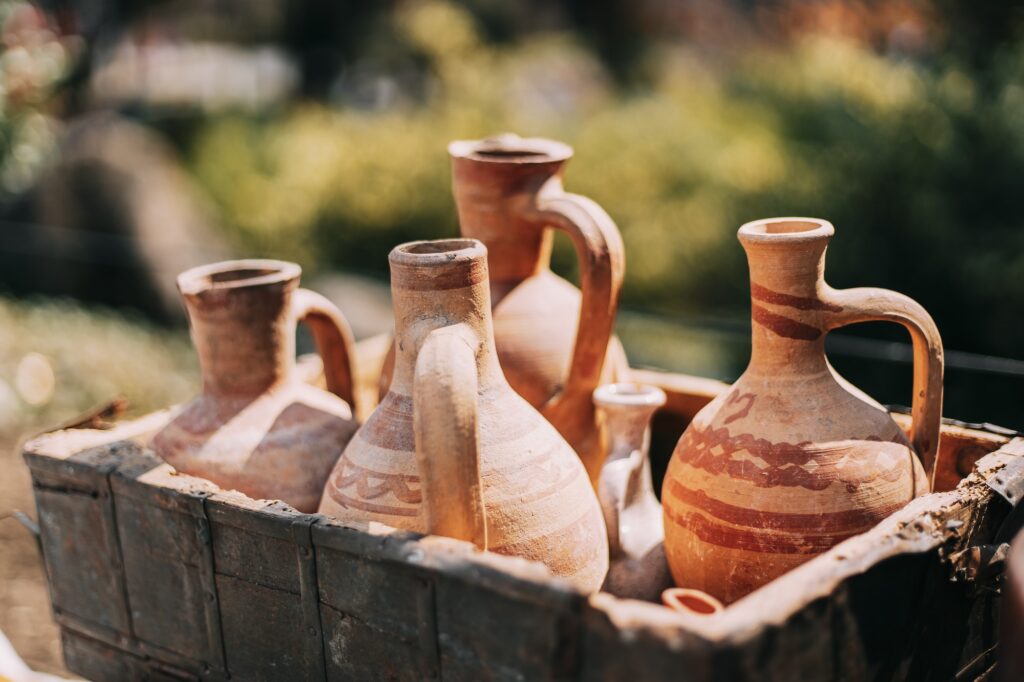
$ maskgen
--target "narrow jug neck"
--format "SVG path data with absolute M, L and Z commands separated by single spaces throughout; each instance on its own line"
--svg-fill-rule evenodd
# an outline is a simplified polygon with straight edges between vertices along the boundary
M 777 375 L 810 374 L 828 371 L 824 347 L 828 313 L 836 308 L 824 300 L 824 261 L 826 248 L 832 233 L 830 224 L 802 219 L 779 219 L 746 224 L 740 231 L 739 238 L 747 253 L 750 275 L 752 334 L 752 347 L 749 371 Z
M 486 250 L 479 241 L 468 239 L 458 239 L 408 243 L 395 248 L 390 254 L 392 294 L 396 325 L 395 334 L 395 369 L 390 391 L 407 396 L 412 396 L 416 362 L 421 347 L 433 330 L 454 325 L 464 324 L 473 330 L 480 343 L 477 353 L 478 380 L 481 391 L 504 379 L 497 361 L 492 326 Z

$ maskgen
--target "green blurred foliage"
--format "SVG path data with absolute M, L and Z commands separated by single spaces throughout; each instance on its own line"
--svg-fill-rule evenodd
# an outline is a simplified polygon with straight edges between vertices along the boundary
M 74 54 L 79 46 L 75 39 L 56 35 L 44 13 L 28 2 L 13 0 L 0 0 L 0 201 L 28 189 L 44 163 L 56 148 L 59 126 L 48 110 L 52 95 L 68 71 Z
M 598 200 L 618 222 L 627 246 L 626 307 L 674 315 L 743 316 L 747 308 L 746 265 L 734 232 L 743 221 L 776 215 L 808 215 L 832 220 L 838 228 L 828 264 L 829 280 L 836 286 L 876 285 L 898 289 L 920 300 L 937 317 L 948 347 L 1019 357 L 1024 338 L 1020 315 L 1024 293 L 1024 236 L 1017 206 L 1024 156 L 1024 43 L 1001 43 L 980 76 L 953 57 L 914 60 L 880 54 L 865 46 L 813 34 L 782 44 L 754 47 L 726 57 L 677 46 L 651 48 L 642 67 L 650 84 L 627 92 L 619 90 L 600 62 L 571 35 L 539 35 L 514 44 L 486 44 L 471 16 L 455 5 L 436 1 L 398 5 L 391 28 L 403 51 L 428 64 L 430 76 L 423 102 L 402 101 L 384 111 L 306 103 L 264 116 L 222 116 L 205 123 L 190 143 L 190 166 L 220 208 L 227 231 L 248 253 L 296 259 L 311 267 L 337 267 L 384 275 L 388 250 L 399 241 L 452 235 L 456 230 L 445 147 L 448 141 L 506 131 L 564 139 L 578 150 L 568 169 L 566 187 Z M 558 267 L 572 269 L 573 258 L 562 243 L 555 256 Z
M 36 429 L 49 428 L 120 396 L 126 399 L 131 414 L 140 415 L 184 400 L 199 389 L 195 356 L 186 333 L 153 328 L 151 324 L 104 309 L 84 307 L 74 303 L 52 299 L 18 301 L 0 297 L 0 437 L 22 436 Z

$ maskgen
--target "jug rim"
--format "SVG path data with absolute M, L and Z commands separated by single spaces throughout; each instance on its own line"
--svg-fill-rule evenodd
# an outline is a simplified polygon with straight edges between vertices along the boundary
M 507 133 L 476 140 L 454 140 L 448 146 L 449 153 L 453 158 L 470 160 L 484 163 L 521 165 L 542 164 L 565 161 L 573 156 L 573 149 L 569 145 L 548 138 L 532 137 L 525 138 L 511 133 Z
M 630 382 L 620 382 L 601 385 L 593 391 L 593 401 L 599 406 L 619 406 L 623 405 L 661 407 L 666 403 L 667 398 L 665 392 L 661 389 L 652 385 Z
M 800 242 L 809 242 L 829 239 L 834 235 L 835 229 L 831 222 L 822 219 L 806 217 L 774 217 L 747 222 L 738 229 L 738 237 L 741 241 L 753 243 Z
M 219 262 L 198 266 L 182 272 L 177 279 L 178 287 L 182 294 L 196 294 L 204 291 L 248 288 L 283 283 L 298 279 L 301 275 L 301 268 L 297 263 L 271 259 L 240 259 Z
M 470 238 L 450 238 L 433 240 L 420 240 L 402 243 L 393 248 L 389 256 L 390 262 L 401 265 L 424 266 L 447 264 L 457 260 L 486 258 L 487 250 L 483 243 L 478 240 Z

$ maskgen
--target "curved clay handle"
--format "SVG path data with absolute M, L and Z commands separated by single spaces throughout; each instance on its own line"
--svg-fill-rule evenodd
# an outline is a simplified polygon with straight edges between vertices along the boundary
M 611 218 L 597 203 L 583 196 L 560 192 L 540 198 L 535 217 L 537 222 L 566 232 L 571 238 L 578 256 L 582 296 L 576 341 L 569 373 L 561 393 L 585 393 L 588 403 L 591 392 L 599 385 L 608 347 L 612 337 L 620 291 L 624 274 L 624 248 L 620 233 Z M 557 394 L 550 402 L 560 399 Z
M 841 310 L 827 313 L 825 318 L 828 330 L 860 322 L 873 321 L 895 322 L 905 327 L 911 335 L 914 355 L 911 442 L 920 458 L 931 483 L 934 476 L 936 455 L 939 443 L 942 407 L 944 362 L 942 340 L 933 319 L 921 305 L 903 294 L 881 288 L 858 288 L 839 290 L 829 288 L 822 292 L 822 298 L 827 303 L 839 306 Z
M 417 357 L 413 390 L 415 446 L 427 533 L 473 542 L 481 550 L 487 550 L 487 527 L 480 480 L 477 414 L 477 391 L 478 381 L 475 357 L 479 341 L 470 329 L 463 324 L 432 331 L 422 346 Z
M 354 388 L 354 368 L 353 363 L 355 356 L 353 336 L 348 324 L 336 306 L 323 296 L 307 289 L 299 289 L 294 292 L 292 301 L 293 313 L 297 321 L 305 322 L 312 334 L 319 354 L 323 361 L 324 373 L 328 390 L 348 402 L 354 414 L 358 413 Z

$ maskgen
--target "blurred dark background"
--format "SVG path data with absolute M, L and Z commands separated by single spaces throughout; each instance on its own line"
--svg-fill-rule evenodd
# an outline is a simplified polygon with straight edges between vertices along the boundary
M 627 271 L 619 330 L 633 363 L 725 379 L 739 375 L 749 352 L 748 271 L 734 232 L 744 221 L 781 214 L 829 218 L 838 228 L 826 265 L 832 286 L 883 286 L 909 294 L 933 313 L 947 346 L 946 415 L 1024 429 L 1024 53 L 1024 9 L 1019 3 L 936 0 L 709 0 L 337 2 L 330 0 L 0 1 L 0 433 L 9 443 L 119 393 L 139 411 L 167 405 L 195 391 L 195 366 L 172 280 L 184 267 L 229 256 L 269 256 L 301 262 L 307 284 L 338 300 L 361 336 L 387 328 L 386 253 L 399 241 L 453 235 L 457 229 L 450 191 L 447 141 L 507 131 L 558 138 L 577 148 L 565 185 L 600 202 L 618 223 L 627 245 Z M 831 334 L 829 357 L 842 374 L 886 404 L 909 404 L 911 347 L 903 330 L 873 323 Z M 40 616 L 35 584 L 16 566 L 0 570 L 0 601 L 12 605 L 0 622 L 9 633 Z M 56 667 L 51 632 L 42 625 L 16 642 L 33 665 Z M 573 278 L 574 259 L 567 241 L 556 244 L 555 269 Z M 28 486 L 20 469 L 0 495 L 20 501 Z

